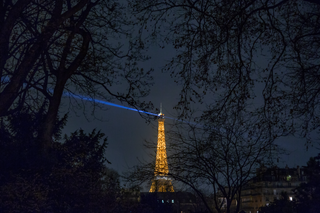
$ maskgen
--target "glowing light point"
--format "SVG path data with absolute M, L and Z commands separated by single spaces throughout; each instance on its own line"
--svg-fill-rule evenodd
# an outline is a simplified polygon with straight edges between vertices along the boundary
M 156 159 L 154 175 L 155 176 L 153 180 L 152 179 L 152 184 L 149 192 L 174 192 L 173 186 L 171 182 L 171 180 L 168 176 L 169 171 L 168 166 L 167 160 L 166 145 L 165 139 L 164 124 L 164 115 L 162 112 L 162 103 L 160 106 L 160 112 L 158 116 L 158 133 L 157 148 Z

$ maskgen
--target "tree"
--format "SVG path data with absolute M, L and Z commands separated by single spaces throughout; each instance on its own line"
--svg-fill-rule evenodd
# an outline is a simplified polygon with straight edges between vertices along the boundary
M 27 111 L 12 113 L 6 123 L 2 121 L 1 125 L 0 146 L 1 150 L 0 163 L 0 187 L 1 191 L 0 202 L 0 212 L 7 212 L 112 212 L 117 207 L 116 200 L 120 192 L 119 175 L 114 171 L 107 168 L 105 164 L 107 161 L 104 154 L 107 145 L 105 136 L 99 131 L 94 130 L 88 134 L 81 130 L 75 132 L 61 142 L 61 131 L 62 127 L 66 121 L 66 117 L 56 121 L 54 134 L 55 138 L 53 145 L 50 149 L 50 159 L 45 155 L 39 153 L 41 146 L 37 140 L 39 128 L 46 114 L 38 113 L 31 113 Z
M 49 196 L 53 198 L 56 203 L 57 204 L 53 207 L 55 212 L 63 211 L 76 212 L 112 212 L 116 207 L 116 199 L 120 191 L 119 175 L 113 170 L 108 169 L 105 164 L 107 162 L 105 158 L 105 151 L 107 144 L 103 134 L 99 131 L 94 130 L 86 135 L 82 129 L 71 134 L 71 137 L 65 137 L 63 144 L 57 143 L 57 157 L 59 163 L 55 167 L 51 178 L 50 179 L 52 186 Z
M 215 121 L 215 126 L 208 125 L 194 124 L 182 122 L 166 129 L 170 129 L 166 134 L 166 139 L 168 154 L 169 173 L 168 176 L 177 183 L 192 189 L 208 212 L 240 212 L 242 189 L 256 174 L 256 169 L 263 165 L 274 165 L 274 159 L 282 150 L 273 143 L 274 139 L 270 139 L 269 134 L 269 129 L 262 124 L 257 124 L 253 117 L 247 117 L 239 108 L 232 111 L 222 113 L 221 119 Z M 127 177 L 127 181 L 138 185 L 145 181 L 150 181 L 154 175 L 154 162 L 150 163 L 146 163 L 136 167 Z M 151 144 L 146 144 L 155 150 L 157 146 L 151 146 Z
M 141 27 L 141 33 L 150 41 L 154 41 L 161 47 L 167 46 L 175 48 L 177 53 L 165 67 L 163 71 L 168 71 L 174 79 L 182 85 L 179 103 L 175 106 L 179 111 L 180 118 L 188 120 L 192 118 L 194 110 L 201 111 L 195 116 L 198 122 L 207 123 L 213 118 L 220 119 L 222 113 L 235 103 L 247 105 L 247 110 L 255 114 L 264 115 L 256 122 L 269 124 L 269 128 L 278 128 L 282 130 L 281 135 L 295 133 L 300 136 L 309 137 L 311 132 L 319 128 L 319 70 L 320 66 L 319 57 L 319 40 L 320 32 L 318 27 L 320 19 L 319 4 L 312 1 L 267 0 L 257 1 L 230 0 L 226 1 L 214 0 L 195 1 L 189 0 L 171 1 L 167 0 L 145 1 L 134 1 L 130 2 Z M 279 137 L 279 132 L 269 137 Z M 211 115 L 208 119 L 205 115 Z
M 297 206 L 298 212 L 306 212 L 310 213 L 313 212 L 317 212 L 320 206 L 319 201 L 320 203 L 320 175 L 319 154 L 317 157 L 313 157 L 307 162 L 307 166 L 303 169 L 306 173 L 305 175 L 309 178 L 307 182 L 303 183 L 301 183 L 299 187 L 295 190 L 295 193 L 297 201 Z
M 178 126 L 176 131 L 173 130 L 168 144 L 170 164 L 169 165 L 171 177 L 192 188 L 202 200 L 209 212 L 232 212 L 240 212 L 242 189 L 256 174 L 256 170 L 261 164 L 270 165 L 274 164 L 274 158 L 278 155 L 281 150 L 273 143 L 274 139 L 270 139 L 269 134 L 269 129 L 265 128 L 262 124 L 257 124 L 253 117 L 249 117 L 236 110 L 232 112 L 224 112 L 220 119 L 214 122 L 215 126 L 203 125 L 198 125 L 184 129 Z M 208 203 L 206 195 L 202 192 L 204 187 L 207 194 L 211 194 L 213 204 Z M 187 126 L 183 123 L 182 126 Z
M 46 151 L 52 144 L 52 134 L 63 94 L 86 95 L 94 100 L 95 98 L 108 99 L 114 98 L 136 107 L 146 108 L 151 105 L 138 102 L 138 98 L 147 95 L 151 78 L 148 71 L 138 69 L 137 62 L 145 59 L 140 52 L 141 46 L 133 39 L 124 44 L 124 38 L 133 32 L 130 27 L 130 19 L 125 17 L 125 8 L 116 1 L 88 0 L 69 0 L 65 1 L 61 0 L 54 1 L 44 0 L 20 0 L 16 1 L 2 1 L 0 8 L 0 90 L 0 116 L 6 116 L 27 107 L 36 111 L 46 102 L 46 115 L 39 136 L 42 146 L 42 150 Z M 118 88 L 121 83 L 123 89 Z
M 140 1 L 133 0 L 130 5 L 140 25 L 140 31 L 146 42 L 155 42 L 161 47 L 175 48 L 176 54 L 163 70 L 170 73 L 177 83 L 181 84 L 180 99 L 176 106 L 178 117 L 185 122 L 198 123 L 198 126 L 192 125 L 177 126 L 174 143 L 166 147 L 172 148 L 171 165 L 171 176 L 191 186 L 197 192 L 206 179 L 206 184 L 212 187 L 216 196 L 219 190 L 228 201 L 227 211 L 230 211 L 230 201 L 235 198 L 240 199 L 242 184 L 249 180 L 256 166 L 266 160 L 275 161 L 273 151 L 275 147 L 274 140 L 292 133 L 307 138 L 315 129 L 319 129 L 319 80 L 320 72 L 319 49 L 319 37 L 320 5 L 308 1 L 270 0 L 254 1 L 230 0 L 226 1 L 214 0 L 188 0 L 172 1 L 168 0 Z M 219 212 L 221 207 L 216 203 L 216 208 Z M 153 168 L 145 165 L 144 169 Z
M 296 206 L 294 202 L 289 200 L 288 196 L 286 192 L 282 192 L 281 195 L 282 196 L 280 200 L 276 200 L 275 198 L 274 202 L 270 203 L 269 206 L 261 207 L 259 210 L 259 212 L 264 213 L 292 213 L 299 212 L 301 211 L 297 211 Z

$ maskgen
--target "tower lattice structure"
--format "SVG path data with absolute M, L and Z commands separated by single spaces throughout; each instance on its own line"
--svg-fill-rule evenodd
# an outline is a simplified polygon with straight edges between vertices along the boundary
M 164 118 L 164 113 L 163 115 L 161 111 L 162 111 L 160 106 L 160 112 L 158 120 L 158 133 L 157 148 L 156 159 L 154 175 L 154 179 L 152 180 L 152 184 L 149 192 L 174 192 L 173 186 L 171 180 L 168 176 L 169 171 L 168 166 L 167 158 L 166 145 L 165 139 Z

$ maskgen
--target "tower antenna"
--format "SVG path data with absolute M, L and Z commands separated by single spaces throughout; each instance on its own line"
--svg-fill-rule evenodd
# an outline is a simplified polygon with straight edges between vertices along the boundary
M 162 116 L 162 103 L 160 103 L 160 113 Z

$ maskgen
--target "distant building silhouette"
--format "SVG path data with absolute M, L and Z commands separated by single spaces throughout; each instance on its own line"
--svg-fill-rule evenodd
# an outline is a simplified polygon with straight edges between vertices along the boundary
M 158 212 L 175 213 L 205 213 L 206 211 L 204 206 L 200 205 L 198 201 L 197 200 L 196 196 L 189 192 L 159 192 L 151 193 L 148 192 L 144 193 L 140 193 L 140 201 L 142 205 L 147 205 L 151 207 L 151 208 L 154 212 Z
M 240 209 L 248 213 L 257 213 L 260 207 L 268 205 L 276 199 L 281 199 L 281 193 L 286 192 L 290 201 L 295 200 L 293 189 L 299 186 L 302 182 L 307 182 L 308 178 L 303 168 L 298 167 L 296 168 L 290 168 L 287 166 L 284 168 L 280 168 L 276 167 L 268 168 L 261 166 L 257 171 L 256 176 L 246 184 L 243 188 L 241 192 L 241 200 Z M 220 197 L 220 202 L 224 202 L 224 198 Z M 235 206 L 236 203 L 234 199 L 232 206 Z

